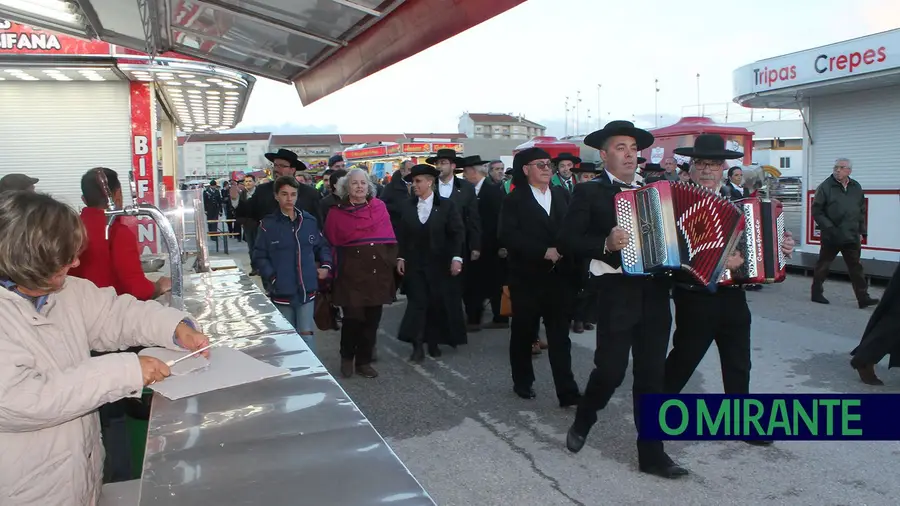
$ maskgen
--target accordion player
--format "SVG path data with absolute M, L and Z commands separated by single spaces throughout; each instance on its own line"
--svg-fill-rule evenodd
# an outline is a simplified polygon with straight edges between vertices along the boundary
M 778 283 L 782 282 L 786 276 L 786 258 L 782 249 L 785 238 L 785 219 L 783 213 L 783 204 L 777 200 L 761 200 L 757 198 L 748 198 L 734 202 L 743 212 L 745 227 L 737 246 L 744 259 L 743 265 L 737 269 L 724 271 L 719 284 L 725 286 Z
M 745 227 L 744 216 L 740 209 L 726 199 L 699 186 L 677 182 L 659 181 L 632 191 L 621 191 L 615 198 L 618 225 L 629 233 L 629 242 L 621 251 L 623 273 L 633 275 L 651 275 L 667 271 L 685 271 L 699 284 L 714 292 L 725 271 L 725 262 L 734 249 Z

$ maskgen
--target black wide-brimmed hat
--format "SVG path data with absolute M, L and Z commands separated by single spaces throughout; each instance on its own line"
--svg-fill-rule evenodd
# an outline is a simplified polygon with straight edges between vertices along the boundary
M 426 164 L 420 164 L 413 166 L 409 173 L 403 178 L 405 181 L 410 182 L 417 176 L 424 175 L 432 176 L 436 178 L 440 176 L 440 171 L 432 165 Z
M 598 173 L 602 171 L 594 162 L 581 162 L 580 165 L 572 169 L 572 173 Z
M 722 160 L 728 160 L 740 158 L 744 156 L 741 152 L 729 150 L 725 149 L 725 139 L 719 135 L 715 134 L 701 134 L 695 139 L 693 147 L 675 148 L 674 153 L 679 155 L 686 156 L 697 159 Z
M 607 124 L 603 129 L 593 132 L 585 137 L 583 141 L 585 145 L 598 149 L 602 149 L 604 142 L 609 138 L 615 136 L 625 136 L 634 138 L 637 144 L 638 151 L 648 148 L 653 144 L 655 138 L 651 133 L 645 130 L 635 127 L 632 122 L 621 120 L 616 120 Z
M 665 170 L 660 164 L 656 163 L 648 163 L 643 167 L 642 171 L 646 173 L 655 172 L 664 172 Z
M 646 158 L 642 157 L 638 156 L 640 157 L 637 157 L 637 161 L 638 165 L 645 163 L 647 160 Z
M 273 153 L 267 153 L 264 155 L 266 159 L 272 162 L 276 159 L 280 159 L 288 161 L 292 163 L 292 166 L 298 159 L 298 155 L 292 151 L 283 148 Z
M 484 165 L 490 162 L 489 160 L 482 160 L 479 154 L 471 156 L 463 157 L 456 167 L 457 171 L 460 172 L 464 169 L 468 167 L 475 167 L 479 166 Z
M 434 157 L 430 157 L 426 159 L 426 164 L 433 164 L 437 161 L 443 159 L 449 160 L 453 163 L 458 166 L 463 163 L 463 159 L 458 156 L 455 150 L 451 149 L 439 149 Z
M 563 152 L 558 156 L 552 159 L 552 163 L 557 164 L 562 161 L 570 161 L 577 165 L 578 164 L 582 163 L 582 160 L 578 157 L 568 152 Z

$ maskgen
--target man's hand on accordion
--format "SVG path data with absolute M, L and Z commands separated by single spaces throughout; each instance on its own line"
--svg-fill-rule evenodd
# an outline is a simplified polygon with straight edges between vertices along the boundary
M 611 230 L 606 240 L 606 249 L 610 252 L 616 252 L 622 250 L 628 244 L 629 238 L 628 232 L 619 226 L 615 226 Z
M 791 258 L 791 256 L 795 246 L 795 242 L 792 235 L 791 231 L 784 231 L 784 239 L 782 245 L 782 252 L 787 258 Z
M 733 270 L 737 269 L 744 264 L 744 258 L 742 254 L 739 250 L 735 250 L 728 258 L 726 261 L 725 266 L 726 269 Z

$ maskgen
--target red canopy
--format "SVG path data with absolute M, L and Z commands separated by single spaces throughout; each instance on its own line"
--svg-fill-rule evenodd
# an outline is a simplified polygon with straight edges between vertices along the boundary
M 697 136 L 703 134 L 718 134 L 725 138 L 727 148 L 745 153 L 744 159 L 729 161 L 732 165 L 750 164 L 752 159 L 752 132 L 745 128 L 726 124 L 719 124 L 706 117 L 684 117 L 676 123 L 668 126 L 650 130 L 656 139 L 653 146 L 642 151 L 641 155 L 653 163 L 658 163 L 665 158 L 675 156 L 677 160 L 680 156 L 674 155 L 673 150 L 680 147 L 692 147 Z
M 563 153 L 567 152 L 580 157 L 580 146 L 571 142 L 558 140 L 556 137 L 544 136 L 540 137 L 536 137 L 518 146 L 514 150 L 514 154 L 529 148 L 536 147 L 546 151 L 554 158 Z

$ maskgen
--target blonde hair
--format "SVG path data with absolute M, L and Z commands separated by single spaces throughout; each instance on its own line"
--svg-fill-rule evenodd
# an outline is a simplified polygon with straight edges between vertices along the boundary
M 0 276 L 30 290 L 49 291 L 54 289 L 50 280 L 64 268 L 74 262 L 82 252 L 86 242 L 86 232 L 79 216 L 71 207 L 44 194 L 27 191 L 16 191 L 0 194 Z

